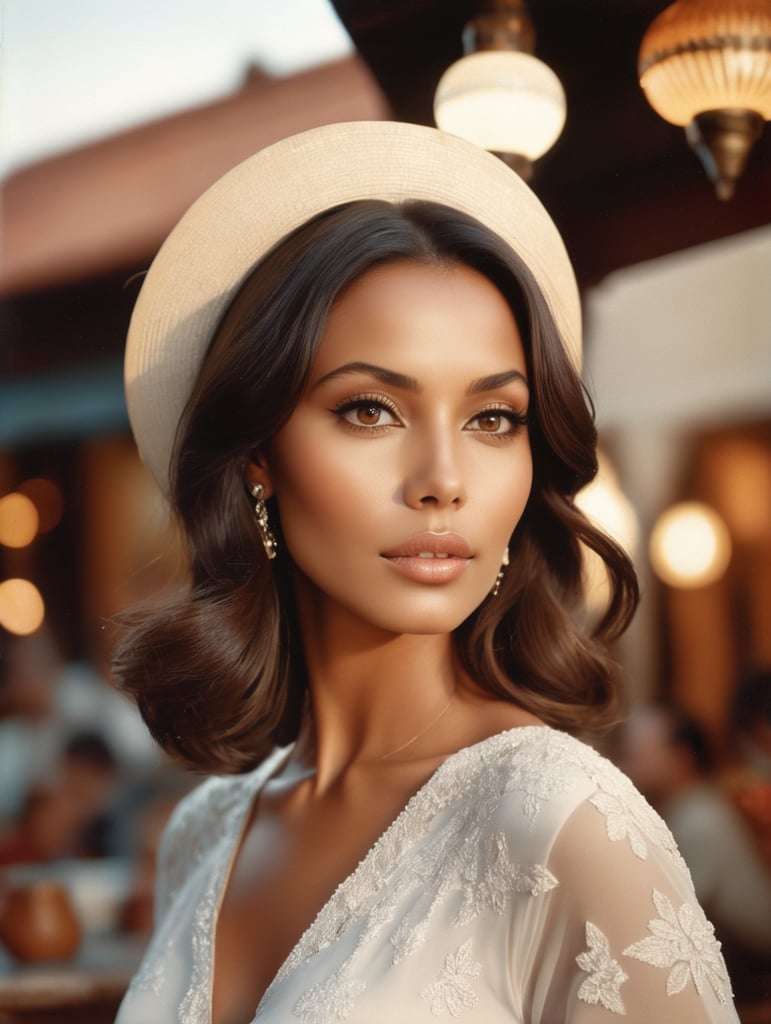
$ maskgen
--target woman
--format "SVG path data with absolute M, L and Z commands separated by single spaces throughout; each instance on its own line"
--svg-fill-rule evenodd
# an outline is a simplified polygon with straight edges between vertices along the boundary
M 196 769 L 217 773 L 182 803 L 168 828 L 161 857 L 156 934 L 122 1007 L 118 1022 L 417 1022 L 441 1016 L 489 1022 L 707 1021 L 736 1021 L 721 955 L 667 829 L 619 772 L 570 734 L 608 719 L 616 703 L 612 664 L 603 646 L 625 627 L 637 599 L 633 570 L 621 552 L 578 513 L 571 498 L 595 473 L 594 430 L 577 372 L 581 328 L 577 290 L 563 245 L 545 211 L 520 180 L 492 156 L 431 129 L 383 123 L 328 126 L 275 145 L 229 173 L 183 217 L 151 268 L 133 318 L 127 354 L 127 396 L 140 452 L 169 496 L 190 544 L 191 586 L 171 607 L 139 618 L 116 656 L 116 671 L 164 747 Z M 582 622 L 581 544 L 605 558 L 613 597 L 592 634 Z

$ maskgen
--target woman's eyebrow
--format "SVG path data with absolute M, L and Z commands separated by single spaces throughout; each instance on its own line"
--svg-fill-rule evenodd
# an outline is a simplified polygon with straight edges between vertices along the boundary
M 351 374 L 367 374 L 387 385 L 416 393 L 421 393 L 423 388 L 416 378 L 369 363 L 356 361 L 341 366 L 331 371 L 318 380 L 313 386 L 314 389 L 331 380 Z
M 354 374 L 367 374 L 387 385 L 418 394 L 423 391 L 423 387 L 416 378 L 367 362 L 355 361 L 341 366 L 327 373 L 313 385 L 314 389 L 331 380 Z M 469 396 L 498 389 L 514 381 L 518 381 L 528 387 L 527 377 L 518 370 L 513 369 L 479 378 L 471 382 L 465 391 Z
M 521 372 L 515 369 L 483 377 L 472 382 L 467 389 L 467 395 L 475 395 L 480 393 L 498 389 L 514 381 L 520 382 L 529 388 L 528 382 L 526 376 Z

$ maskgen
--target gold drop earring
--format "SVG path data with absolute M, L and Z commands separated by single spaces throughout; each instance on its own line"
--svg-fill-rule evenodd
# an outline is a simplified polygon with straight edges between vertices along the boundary
M 272 560 L 276 557 L 277 547 L 277 541 L 270 528 L 267 507 L 264 498 L 264 486 L 259 483 L 251 486 L 250 491 L 256 502 L 254 511 L 260 536 L 268 559 Z
M 500 587 L 505 575 L 505 569 L 509 564 L 509 552 L 508 547 L 506 547 L 503 554 L 502 563 L 491 592 L 491 597 L 495 597 L 499 594 Z

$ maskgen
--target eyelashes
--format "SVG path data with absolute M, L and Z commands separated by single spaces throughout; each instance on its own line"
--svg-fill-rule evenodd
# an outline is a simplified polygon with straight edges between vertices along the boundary
M 507 407 L 493 406 L 478 413 L 468 424 L 475 423 L 479 424 L 475 429 L 489 437 L 507 437 L 517 433 L 528 424 L 528 417 L 526 413 L 515 411 Z
M 349 398 L 329 410 L 348 427 L 357 432 L 368 434 L 378 433 L 405 425 L 396 405 L 385 396 L 364 394 Z M 528 425 L 529 420 L 526 412 L 516 410 L 507 405 L 491 404 L 478 411 L 464 426 L 464 430 L 481 434 L 486 440 L 495 441 L 510 440 Z
M 394 403 L 382 396 L 361 395 L 353 397 L 334 407 L 332 411 L 339 418 L 351 426 L 371 433 L 374 429 L 403 425 L 397 409 Z

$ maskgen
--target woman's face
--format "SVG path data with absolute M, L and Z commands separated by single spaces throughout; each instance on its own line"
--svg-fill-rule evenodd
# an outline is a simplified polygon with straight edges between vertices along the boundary
M 514 316 L 500 292 L 481 274 L 461 264 L 444 267 L 396 262 L 371 270 L 346 290 L 330 314 L 306 392 L 290 418 L 249 471 L 250 482 L 262 482 L 278 506 L 284 542 L 318 611 L 343 611 L 388 632 L 426 634 L 452 631 L 484 600 L 494 585 L 509 539 L 525 508 L 532 481 L 532 460 L 526 420 L 529 396 L 524 349 Z

